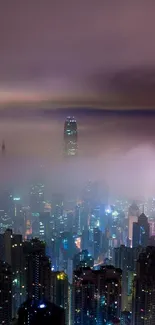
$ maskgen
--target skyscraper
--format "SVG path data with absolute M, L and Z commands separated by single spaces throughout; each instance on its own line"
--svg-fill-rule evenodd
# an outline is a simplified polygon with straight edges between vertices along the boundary
M 59 272 L 51 272 L 51 302 L 65 310 L 65 321 L 67 325 L 68 323 L 69 310 L 68 299 L 69 287 L 68 278 L 66 274 L 62 271 L 62 272 L 57 271 Z
M 45 251 L 45 244 L 39 240 L 38 239 L 34 239 L 29 242 L 26 242 L 23 244 L 24 248 L 25 265 L 26 269 L 26 284 L 27 298 L 30 299 L 37 301 L 44 299 L 48 301 L 50 301 L 50 284 L 51 268 L 49 258 L 46 256 Z
M 65 122 L 64 129 L 64 147 L 65 155 L 70 156 L 75 156 L 77 153 L 77 123 L 74 117 L 68 117 Z
M 22 210 L 22 206 L 20 197 L 13 197 L 13 227 L 14 233 L 23 234 L 24 234 L 24 215 Z
M 137 270 L 136 275 L 133 286 L 133 311 L 132 313 L 133 317 L 132 324 L 135 325 L 154 325 L 155 323 L 155 247 L 147 247 L 145 251 L 139 255 L 139 258 L 137 262 Z
M 36 184 L 31 186 L 30 195 L 30 206 L 32 214 L 40 213 L 44 211 L 44 185 L 39 183 L 40 184 Z
M 98 228 L 94 228 L 93 231 L 93 248 L 94 258 L 96 261 L 99 257 L 101 252 L 102 244 L 102 240 L 101 242 L 102 237 L 102 233 L 100 229 Z
M 58 233 L 63 232 L 64 230 L 64 213 L 63 208 L 64 210 L 63 203 L 63 199 L 64 199 L 62 194 L 56 194 L 52 195 L 52 211 L 51 224 L 51 228 L 57 232 Z
M 129 207 L 128 216 L 128 235 L 129 243 L 130 247 L 132 247 L 133 235 L 133 223 L 136 222 L 137 222 L 139 214 L 139 209 L 135 202 L 133 202 L 133 204 Z
M 41 213 L 39 217 L 39 236 L 40 240 L 42 240 L 46 242 L 46 244 L 49 242 L 50 238 L 50 221 L 51 221 L 50 219 L 51 217 L 49 212 L 43 212 L 45 213 Z
M 12 230 L 8 229 L 2 236 L 3 236 L 3 259 L 11 266 L 12 272 L 12 316 L 15 317 L 17 313 L 18 309 L 21 304 L 25 299 L 25 273 L 24 269 L 23 250 L 22 235 L 18 234 L 14 234 L 13 235 Z
M 11 324 L 12 312 L 12 304 L 11 306 L 12 300 L 12 276 L 11 267 L 5 262 L 0 261 L 0 324 L 4 324 L 9 325 Z
M 112 266 L 105 266 L 98 270 L 93 270 L 89 268 L 82 268 L 74 271 L 73 282 L 73 318 L 74 324 L 78 325 L 78 324 L 82 325 L 86 324 L 88 325 L 103 324 L 114 324 L 117 318 L 119 323 L 121 308 L 121 270 L 116 268 Z
M 7 228 L 12 228 L 13 226 L 13 195 L 7 190 L 1 190 L 0 193 L 0 233 L 4 233 Z
M 122 311 L 127 311 L 131 312 L 132 310 L 132 284 L 134 276 L 136 272 L 136 263 L 140 253 L 142 252 L 142 247 L 139 247 L 131 248 L 123 245 L 119 247 L 114 249 L 114 267 L 122 269 Z
M 133 247 L 137 247 L 139 246 L 146 247 L 148 245 L 149 239 L 149 224 L 148 219 L 143 212 L 138 218 L 138 222 L 134 222 L 133 225 Z

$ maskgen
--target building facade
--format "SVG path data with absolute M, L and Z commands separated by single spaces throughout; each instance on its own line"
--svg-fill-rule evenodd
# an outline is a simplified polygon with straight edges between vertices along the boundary
M 0 261 L 0 324 L 10 325 L 12 316 L 12 273 L 10 265 L 9 266 L 6 262 Z
M 122 274 L 121 270 L 116 268 L 112 266 L 105 266 L 98 270 L 93 270 L 89 268 L 82 268 L 74 272 L 73 281 L 73 324 L 79 324 L 81 325 L 86 324 L 90 325 L 99 324 L 108 324 L 113 323 L 114 320 L 118 319 L 118 323 L 119 322 L 121 310 L 121 280 Z
M 77 148 L 78 150 L 77 144 L 78 136 L 77 127 L 77 123 L 74 117 L 68 117 L 65 122 L 64 129 L 64 149 L 65 155 L 70 156 L 75 156 L 77 153 Z

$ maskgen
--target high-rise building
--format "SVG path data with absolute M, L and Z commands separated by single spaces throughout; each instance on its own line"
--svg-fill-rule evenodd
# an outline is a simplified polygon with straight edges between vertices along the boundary
M 139 258 L 137 262 L 137 270 L 136 275 L 133 286 L 133 309 L 132 316 L 133 314 L 132 324 L 135 325 L 154 325 L 155 323 L 155 247 L 147 247 L 145 251 L 139 255 Z
M 66 271 L 64 272 L 67 272 L 68 264 L 68 259 L 73 259 L 74 256 L 77 252 L 77 248 L 75 242 L 75 240 L 72 234 L 73 233 L 67 232 L 63 232 L 60 237 L 59 248 L 59 270 L 61 271 L 62 269 Z
M 132 284 L 134 276 L 136 272 L 136 265 L 139 255 L 142 251 L 142 247 L 139 247 L 131 248 L 123 245 L 119 247 L 114 249 L 113 263 L 116 268 L 120 268 L 122 271 L 122 311 L 127 311 L 131 312 L 132 310 L 132 291 L 133 287 Z
M 23 207 L 22 209 L 24 221 L 24 239 L 28 239 L 27 238 L 32 235 L 32 219 L 31 214 L 30 207 Z
M 49 242 L 50 236 L 50 232 L 51 228 L 50 230 L 51 223 L 50 225 L 51 217 L 49 212 L 44 212 L 39 215 L 39 236 L 40 240 L 43 240 L 47 242 L 45 243 Z
M 91 208 L 89 204 L 89 203 L 82 201 L 84 202 L 79 202 L 75 209 L 74 222 L 74 227 L 76 231 L 76 233 L 81 234 L 83 230 L 88 230 L 89 224 L 90 223 L 89 221 L 91 212 Z
M 39 240 L 37 239 L 32 239 L 32 240 L 28 242 L 24 242 L 23 246 L 24 250 L 24 254 L 26 273 L 26 291 L 27 297 L 28 299 L 32 299 L 37 301 L 43 299 L 50 301 L 50 287 L 51 267 L 50 262 L 48 257 L 46 256 L 45 251 L 45 244 Z
M 29 300 L 22 304 L 22 305 L 19 310 L 19 314 L 18 325 L 24 325 L 22 324 L 29 325 L 49 325 L 54 324 L 61 325 L 65 325 L 65 323 L 64 310 L 61 308 L 57 306 L 52 303 L 44 301 L 38 301 L 38 302 L 31 300 Z
M 68 324 L 69 310 L 69 305 L 68 301 L 69 297 L 69 287 L 68 278 L 66 274 L 62 271 L 63 272 L 51 272 L 51 302 L 60 307 L 64 309 L 65 313 L 65 323 Z
M 116 268 L 112 266 L 105 266 L 98 270 L 93 270 L 89 268 L 82 268 L 74 271 L 73 282 L 73 324 L 86 324 L 90 325 L 101 324 L 113 324 L 117 319 L 119 324 L 120 315 L 121 311 L 121 270 Z
M 3 235 L 3 257 L 4 261 L 8 263 L 11 267 L 12 271 L 12 317 L 16 317 L 18 309 L 21 304 L 25 299 L 25 273 L 24 266 L 23 249 L 23 245 L 22 236 L 19 234 L 14 234 L 13 235 L 12 230 L 8 229 Z
M 66 155 L 69 156 L 75 156 L 77 153 L 77 123 L 74 117 L 68 117 L 65 122 L 64 129 L 64 150 Z
M 7 228 L 12 228 L 13 226 L 13 195 L 7 190 L 1 190 L 0 193 L 0 233 L 4 233 Z
M 100 229 L 98 228 L 94 228 L 93 233 L 93 244 L 94 248 L 93 246 L 94 250 L 93 248 L 94 253 L 93 251 L 94 255 L 94 259 L 97 260 L 99 257 L 101 252 L 102 244 L 102 233 Z
M 82 215 L 82 210 L 83 208 L 81 204 L 79 202 L 75 208 L 74 219 L 73 226 L 74 230 L 77 234 L 81 235 L 82 231 L 82 222 L 81 224 L 82 219 L 81 221 Z
M 10 325 L 11 324 L 12 312 L 12 274 L 10 265 L 3 261 L 0 261 L 0 324 Z
M 54 194 L 52 197 L 52 211 L 51 224 L 51 228 L 56 231 L 55 232 L 59 233 L 64 231 L 64 222 L 63 199 L 63 195 L 61 194 Z
M 13 229 L 14 233 L 16 233 L 24 235 L 25 227 L 24 221 L 25 223 L 24 214 L 22 208 L 21 200 L 20 197 L 16 196 L 18 197 L 13 197 Z
M 33 215 L 35 216 L 35 214 L 40 213 L 44 211 L 44 185 L 42 184 L 35 184 L 37 185 L 33 185 L 31 186 L 30 195 L 30 208 Z
M 146 247 L 148 245 L 149 241 L 150 230 L 149 225 L 148 219 L 144 213 L 142 213 L 138 218 L 138 222 L 133 223 L 133 247 L 137 247 L 139 246 Z
M 139 213 L 139 209 L 135 202 L 133 202 L 133 204 L 129 207 L 128 214 L 128 232 L 129 246 L 132 247 L 133 237 L 133 223 L 138 221 Z

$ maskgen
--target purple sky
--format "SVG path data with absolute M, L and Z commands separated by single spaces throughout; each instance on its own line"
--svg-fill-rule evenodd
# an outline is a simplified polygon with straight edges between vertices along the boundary
M 7 150 L 5 160 L 0 155 L 0 179 L 24 186 L 40 169 L 40 165 L 45 165 L 43 174 L 54 188 L 70 188 L 80 185 L 89 179 L 100 180 L 107 183 L 112 194 L 117 194 L 134 196 L 155 194 L 155 176 L 154 172 L 155 160 L 155 116 L 139 115 L 124 116 L 116 115 L 109 117 L 101 116 L 97 110 L 95 116 L 90 116 L 90 111 L 86 110 L 83 117 L 76 116 L 78 121 L 79 143 L 79 156 L 75 163 L 64 163 L 62 156 L 63 126 L 65 117 L 47 116 L 42 109 L 64 108 L 70 106 L 101 108 L 118 108 L 124 110 L 128 108 L 155 108 L 155 43 L 154 39 L 155 23 L 154 15 L 155 11 L 155 0 L 149 0 L 109 1 L 99 0 L 81 0 L 77 1 L 69 0 L 3 0 L 0 6 L 0 107 L 5 109 L 0 111 L 0 141 L 5 138 Z
M 0 103 L 22 102 L 36 102 L 38 107 L 41 100 L 46 100 L 45 105 L 52 107 L 69 104 L 90 105 L 102 107 L 116 107 L 120 108 L 129 107 L 155 107 L 154 89 L 155 85 L 155 45 L 154 38 L 155 22 L 154 18 L 155 6 L 154 0 L 133 0 L 127 1 L 121 0 L 113 1 L 95 0 L 82 0 L 78 1 L 68 0 L 45 0 L 41 1 L 35 0 L 6 0 L 1 3 L 0 16 Z

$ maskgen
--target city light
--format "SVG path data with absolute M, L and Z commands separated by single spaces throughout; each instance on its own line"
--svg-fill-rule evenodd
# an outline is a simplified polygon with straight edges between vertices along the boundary
M 37 307 L 41 309 L 47 308 L 46 307 L 46 305 L 45 304 L 41 304 Z
M 62 272 L 63 273 L 58 274 L 57 277 L 58 280 L 65 280 L 66 276 L 66 274 Z

